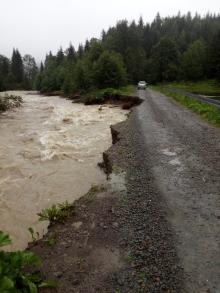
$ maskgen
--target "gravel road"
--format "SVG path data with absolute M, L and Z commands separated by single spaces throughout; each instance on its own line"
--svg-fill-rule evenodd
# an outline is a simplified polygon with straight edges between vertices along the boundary
M 162 202 L 164 199 L 167 206 L 167 213 L 166 217 L 174 232 L 178 257 L 186 275 L 185 284 L 185 291 L 198 293 L 205 292 L 215 293 L 220 292 L 220 175 L 220 130 L 209 125 L 189 110 L 177 104 L 172 100 L 157 92 L 148 89 L 145 91 L 139 91 L 139 95 L 144 101 L 141 106 L 137 107 L 133 112 L 139 124 L 139 131 L 144 136 L 146 154 L 148 167 L 154 179 L 156 189 L 159 190 Z

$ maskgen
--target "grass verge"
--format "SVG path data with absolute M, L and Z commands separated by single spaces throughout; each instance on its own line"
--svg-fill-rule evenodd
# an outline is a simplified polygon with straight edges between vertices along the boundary
M 88 96 L 95 96 L 100 97 L 108 95 L 132 95 L 135 91 L 135 86 L 132 85 L 128 85 L 117 89 L 115 88 L 109 88 L 93 90 L 93 91 L 87 93 Z
M 219 127 L 220 125 L 220 110 L 215 106 L 204 103 L 192 98 L 190 98 L 181 94 L 176 93 L 169 91 L 169 89 L 165 87 L 161 86 L 153 86 L 152 88 L 166 95 L 167 96 L 171 97 L 176 101 L 185 106 L 194 112 L 198 114 L 204 119 L 210 123 L 214 125 Z
M 220 83 L 215 80 L 202 80 L 204 81 L 188 82 L 175 82 L 168 84 L 167 83 L 167 87 L 171 87 L 180 89 L 197 94 L 207 95 L 208 96 L 220 96 Z

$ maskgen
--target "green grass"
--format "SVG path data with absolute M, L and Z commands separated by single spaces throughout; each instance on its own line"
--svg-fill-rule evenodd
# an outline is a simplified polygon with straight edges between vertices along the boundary
M 215 80 L 202 80 L 204 81 L 190 82 L 175 82 L 165 85 L 168 87 L 172 87 L 182 89 L 196 94 L 200 94 L 212 96 L 220 96 L 220 83 Z
M 166 95 L 167 96 L 171 97 L 175 100 L 181 104 L 185 106 L 194 112 L 200 115 L 203 119 L 216 126 L 220 126 L 220 110 L 216 106 L 204 103 L 192 98 L 187 97 L 178 93 L 170 92 L 168 88 L 161 86 L 153 86 L 152 88 Z
M 123 95 L 132 95 L 135 91 L 135 86 L 131 85 L 129 85 L 119 88 L 111 88 L 97 89 L 86 93 L 87 96 L 93 96 L 100 97 L 100 98 L 106 95 L 118 95 L 116 94 Z

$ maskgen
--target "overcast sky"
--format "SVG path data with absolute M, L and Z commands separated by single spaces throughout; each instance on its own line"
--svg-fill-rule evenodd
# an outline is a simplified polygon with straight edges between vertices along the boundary
M 141 15 L 145 22 L 151 22 L 158 11 L 163 16 L 178 14 L 178 11 L 185 13 L 190 10 L 193 15 L 196 11 L 203 15 L 209 12 L 216 13 L 220 13 L 220 1 L 218 0 L 122 0 L 0 0 L 0 54 L 10 57 L 12 52 L 13 47 L 18 48 L 22 55 L 28 53 L 34 56 L 38 61 L 44 58 L 46 53 L 50 50 L 55 53 L 61 45 L 64 49 L 68 46 L 70 41 L 76 47 L 88 38 L 95 37 L 99 37 L 102 29 L 108 29 L 108 27 L 114 25 L 117 21 L 125 18 L 130 21 L 134 19 L 138 20 Z

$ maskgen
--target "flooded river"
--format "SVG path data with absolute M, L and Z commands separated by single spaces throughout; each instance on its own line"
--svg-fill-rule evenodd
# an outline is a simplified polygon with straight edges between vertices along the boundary
M 57 97 L 45 97 L 32 93 L 20 92 L 24 100 L 22 107 L 0 115 L 0 230 L 8 232 L 13 240 L 13 244 L 9 249 L 24 249 L 30 239 L 29 226 L 41 235 L 46 232 L 48 222 L 38 222 L 37 213 L 44 208 L 49 207 L 54 203 L 59 203 L 65 201 L 73 202 L 88 191 L 92 184 L 100 184 L 105 180 L 105 176 L 97 166 L 98 162 L 102 161 L 102 152 L 111 145 L 110 125 L 125 120 L 127 112 L 115 107 L 103 106 L 100 112 L 99 106 L 85 106 L 81 104 L 74 104 L 67 100 Z

